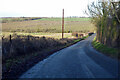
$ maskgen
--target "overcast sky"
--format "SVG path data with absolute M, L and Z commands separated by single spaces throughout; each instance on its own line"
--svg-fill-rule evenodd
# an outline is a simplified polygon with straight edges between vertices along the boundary
M 95 0 L 1 0 L 0 3 L 1 3 L 0 6 L 0 17 L 23 17 L 21 16 L 28 17 L 61 17 L 62 15 L 62 9 L 64 8 L 65 13 L 65 17 L 70 16 L 86 16 L 86 14 L 84 14 L 84 12 L 87 8 L 87 5 L 93 1 L 97 1 Z

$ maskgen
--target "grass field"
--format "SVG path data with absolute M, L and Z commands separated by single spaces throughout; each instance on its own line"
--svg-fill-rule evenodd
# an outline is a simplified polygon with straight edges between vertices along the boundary
M 64 18 L 64 21 L 90 21 L 90 18 Z M 52 21 L 61 21 L 63 19 L 59 18 L 40 18 L 42 19 L 37 19 L 39 20 Z
M 3 34 L 5 32 L 20 32 L 24 33 L 22 32 L 27 33 L 42 33 L 40 32 L 45 33 L 60 33 L 61 31 L 61 27 L 62 23 L 61 18 L 40 18 L 42 19 L 32 20 L 24 21 L 20 21 L 12 22 L 2 23 L 2 30 Z M 95 29 L 94 25 L 90 22 L 90 18 L 65 18 L 65 27 L 64 31 L 65 33 L 80 32 L 91 32 L 95 31 Z
M 43 32 L 37 33 L 24 33 L 18 32 L 14 33 L 8 32 L 4 32 L 1 34 L 5 37 L 8 37 L 10 35 L 15 35 L 13 34 L 22 35 L 28 35 L 42 37 L 43 36 L 48 37 L 52 37 L 58 39 L 62 38 L 62 34 L 60 33 L 41 33 Z M 76 37 L 72 36 L 72 33 L 64 33 L 64 38 L 74 38 Z
M 8 17 L 6 18 L 0 18 L 0 22 L 2 19 L 2 23 L 12 22 L 21 21 L 25 21 L 32 20 L 41 19 L 41 17 Z

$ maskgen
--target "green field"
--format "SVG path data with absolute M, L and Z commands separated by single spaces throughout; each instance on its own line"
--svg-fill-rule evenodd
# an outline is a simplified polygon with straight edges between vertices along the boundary
M 61 18 L 44 18 L 35 20 L 24 21 L 20 21 L 12 22 L 2 23 L 2 31 L 5 32 L 25 32 L 29 33 L 32 32 L 30 33 L 37 32 L 45 32 L 56 33 L 60 33 L 61 31 L 61 27 L 62 23 Z M 85 32 L 94 31 L 95 29 L 94 25 L 90 22 L 90 18 L 65 18 L 65 30 L 63 30 L 67 33 L 68 32 Z
M 41 17 L 6 17 L 8 18 L 3 17 L 5 18 L 0 18 L 1 21 L 2 19 L 2 23 L 13 22 L 19 21 L 23 21 L 34 20 L 41 19 Z
M 20 18 L 21 19 L 17 18 L 6 18 L 4 19 L 9 20 L 8 22 L 4 23 L 2 23 L 2 33 L 3 35 L 7 35 L 15 33 L 20 34 L 30 35 L 41 36 L 39 37 L 44 36 L 57 38 L 61 38 L 61 31 L 62 19 L 60 18 L 42 18 L 34 20 L 30 20 L 33 18 L 22 18 L 23 21 L 18 21 L 22 19 Z M 74 36 L 71 36 L 71 33 L 74 32 L 86 33 L 89 32 L 94 32 L 96 28 L 95 27 L 90 21 L 90 18 L 65 18 L 64 24 L 65 23 L 64 31 L 66 34 L 65 33 L 65 38 L 69 38 Z M 24 19 L 31 19 L 26 21 Z M 33 19 L 35 19 L 34 17 Z
M 64 18 L 64 21 L 90 21 L 92 19 L 88 18 Z M 37 19 L 39 20 L 43 21 L 41 20 L 50 21 L 61 21 L 63 19 L 61 18 L 43 18 L 41 19 Z

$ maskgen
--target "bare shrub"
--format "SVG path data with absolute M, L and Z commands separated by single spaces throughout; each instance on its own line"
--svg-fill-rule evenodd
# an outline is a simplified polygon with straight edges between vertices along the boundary
M 57 46 L 63 46 L 72 41 L 72 40 L 66 38 L 64 39 L 59 39 L 49 38 L 42 36 L 44 37 L 36 37 L 32 36 L 28 35 L 30 36 L 20 35 L 15 34 L 13 35 L 12 36 L 12 44 L 10 43 L 9 38 L 9 37 L 4 38 L 2 42 L 2 47 L 3 47 L 2 49 L 4 58 L 3 58 L 4 60 L 9 58 L 13 58 L 14 57 L 23 55 L 30 54 L 37 51 L 40 51 L 47 48 L 53 48 Z

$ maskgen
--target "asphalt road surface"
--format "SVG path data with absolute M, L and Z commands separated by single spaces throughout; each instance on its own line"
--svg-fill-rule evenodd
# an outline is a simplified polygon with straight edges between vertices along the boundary
M 37 64 L 23 74 L 20 78 L 117 78 L 118 76 L 118 61 L 109 57 L 108 57 L 97 51 L 91 46 L 91 43 L 96 34 L 93 34 L 93 35 L 84 40 L 81 41 L 71 46 L 57 52 L 56 52 L 52 55 Z

